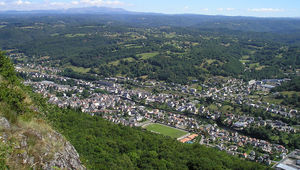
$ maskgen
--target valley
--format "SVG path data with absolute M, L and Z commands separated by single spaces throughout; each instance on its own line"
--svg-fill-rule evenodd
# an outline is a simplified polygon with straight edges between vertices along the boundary
M 9 109 L 0 112 L 0 118 L 21 129 L 22 122 L 40 121 L 62 134 L 78 152 L 81 158 L 77 162 L 82 163 L 89 169 L 117 169 L 121 167 L 127 169 L 265 169 L 273 167 L 283 166 L 283 162 L 288 162 L 299 154 L 300 144 L 300 48 L 299 33 L 300 23 L 298 19 L 280 19 L 214 16 L 133 14 L 124 12 L 124 14 L 70 14 L 66 11 L 60 15 L 52 14 L 43 15 L 30 13 L 0 16 L 0 49 L 4 51 L 14 65 L 15 73 L 8 59 L 1 53 L 4 62 L 0 69 L 0 82 L 3 88 L 0 94 L 0 104 Z M 0 154 L 0 165 L 9 159 Z M 21 151 L 9 147 L 14 154 Z M 8 145 L 0 143 L 0 150 Z M 14 136 L 5 141 L 14 142 Z
M 280 84 L 292 81 L 288 79 L 267 79 L 259 81 L 253 81 L 246 82 L 240 79 L 226 77 L 214 77 L 202 83 L 196 82 L 190 85 L 183 85 L 152 80 L 139 80 L 126 77 L 108 77 L 103 79 L 99 78 L 95 81 L 89 81 L 61 76 L 62 71 L 58 68 L 39 65 L 23 64 L 22 62 L 16 65 L 16 69 L 25 79 L 25 84 L 33 87 L 34 91 L 48 98 L 48 102 L 57 105 L 62 108 L 68 107 L 80 110 L 94 116 L 100 116 L 116 124 L 140 127 L 150 123 L 158 123 L 187 131 L 191 134 L 197 134 L 196 138 L 183 140 L 190 143 L 200 143 L 223 150 L 230 154 L 267 164 L 272 165 L 295 149 L 299 148 L 299 108 L 292 105 L 286 105 L 266 102 L 274 94 L 270 90 Z M 178 134 L 162 127 L 145 127 L 151 131 L 173 137 L 183 141 Z

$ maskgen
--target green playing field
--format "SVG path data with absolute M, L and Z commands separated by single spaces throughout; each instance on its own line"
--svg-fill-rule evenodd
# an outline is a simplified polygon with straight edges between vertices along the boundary
M 156 124 L 151 124 L 147 126 L 146 127 L 147 130 L 150 131 L 161 134 L 167 136 L 169 136 L 173 138 L 178 138 L 182 136 L 187 134 L 188 132 L 167 126 L 159 124 L 154 123 Z

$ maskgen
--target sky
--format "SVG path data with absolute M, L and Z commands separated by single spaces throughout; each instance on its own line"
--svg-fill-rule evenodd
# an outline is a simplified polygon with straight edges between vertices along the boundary
M 275 17 L 300 17 L 300 0 L 0 0 L 0 11 L 9 10 L 34 10 L 57 9 L 62 9 L 83 7 L 96 6 L 101 6 L 117 8 L 122 8 L 130 11 L 163 13 L 168 14 L 197 14 L 216 15 L 239 16 Z

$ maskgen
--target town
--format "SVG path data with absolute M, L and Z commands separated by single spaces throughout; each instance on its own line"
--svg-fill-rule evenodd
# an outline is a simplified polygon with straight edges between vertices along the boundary
M 60 107 L 69 107 L 79 109 L 84 112 L 93 116 L 100 116 L 114 123 L 129 126 L 133 126 L 144 127 L 149 124 L 156 123 L 176 128 L 193 135 L 178 138 L 179 141 L 186 143 L 192 143 L 196 142 L 225 151 L 230 154 L 235 155 L 250 160 L 272 165 L 285 158 L 290 152 L 285 146 L 248 136 L 243 133 L 243 130 L 252 127 L 267 127 L 285 133 L 299 133 L 300 130 L 280 120 L 242 113 L 234 114 L 232 108 L 243 105 L 251 109 L 260 109 L 278 117 L 299 119 L 298 110 L 293 108 L 274 104 L 262 101 L 258 98 L 254 98 L 251 94 L 259 92 L 264 94 L 268 94 L 270 90 L 284 81 L 289 81 L 289 79 L 276 79 L 245 82 L 241 80 L 233 78 L 223 78 L 215 77 L 203 84 L 197 86 L 191 85 L 192 86 L 161 82 L 150 80 L 143 81 L 124 77 L 116 77 L 100 78 L 96 81 L 89 81 L 65 77 L 60 74 L 62 71 L 58 68 L 44 66 L 37 64 L 25 64 L 19 63 L 16 67 L 17 72 L 25 79 L 24 84 L 33 87 L 34 91 L 41 94 L 49 99 L 49 103 L 55 104 Z

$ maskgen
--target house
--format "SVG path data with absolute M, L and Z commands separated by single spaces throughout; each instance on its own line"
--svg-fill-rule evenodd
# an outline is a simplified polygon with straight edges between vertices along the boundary
M 278 170 L 298 170 L 298 169 L 288 165 L 280 163 L 281 164 L 276 165 L 275 169 Z

